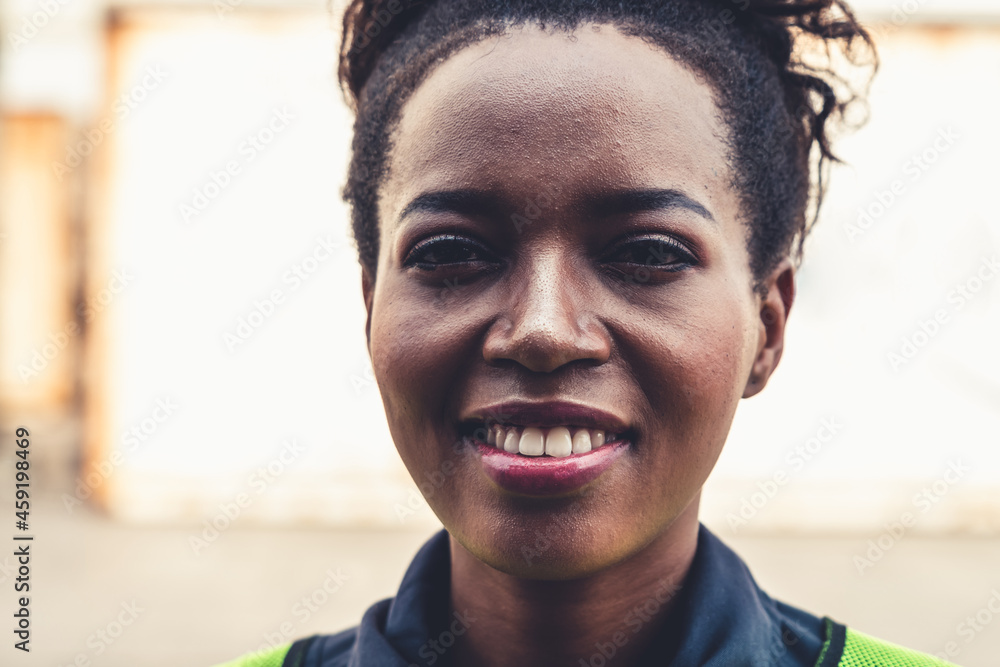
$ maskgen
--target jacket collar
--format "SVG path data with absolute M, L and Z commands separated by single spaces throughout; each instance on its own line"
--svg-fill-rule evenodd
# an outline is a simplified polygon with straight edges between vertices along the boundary
M 743 561 L 703 525 L 699 526 L 697 549 L 688 575 L 677 594 L 676 606 L 672 615 L 674 631 L 663 633 L 642 664 L 678 667 L 813 667 L 818 659 L 824 638 L 823 620 L 772 599 L 758 587 Z M 422 546 L 406 572 L 395 598 L 381 601 L 367 610 L 357 630 L 330 636 L 320 649 L 323 657 L 348 654 L 348 667 L 405 667 L 446 663 L 446 647 L 453 639 L 448 633 L 461 633 L 463 618 L 449 616 L 450 584 L 450 557 L 448 533 L 442 529 Z M 588 664 L 585 656 L 580 665 Z

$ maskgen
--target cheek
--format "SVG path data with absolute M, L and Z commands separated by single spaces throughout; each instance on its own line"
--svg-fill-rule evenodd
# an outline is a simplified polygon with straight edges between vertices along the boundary
M 718 309 L 705 314 L 704 320 L 691 336 L 692 343 L 688 350 L 684 363 L 687 371 L 693 378 L 690 393 L 692 400 L 702 404 L 715 404 L 718 412 L 732 412 L 743 391 L 752 358 L 749 354 L 753 348 L 754 331 L 745 317 L 741 316 L 743 304 L 733 303 L 726 305 L 719 303 Z
M 390 273 L 376 289 L 373 305 L 371 332 L 371 353 L 374 372 L 381 392 L 390 430 L 405 460 L 408 449 L 426 450 L 425 454 L 432 454 L 436 444 L 431 436 L 439 437 L 444 435 L 433 430 L 449 424 L 443 417 L 447 413 L 448 401 L 463 365 L 467 366 L 470 352 L 470 328 L 461 313 L 446 307 L 447 289 L 438 294 L 409 292 L 403 284 L 395 285 L 394 277 Z
M 727 304 L 719 300 L 718 308 L 705 313 L 704 327 L 695 337 L 698 342 L 692 347 L 691 360 L 691 373 L 698 377 L 692 393 L 693 399 L 702 404 L 713 404 L 717 413 L 732 415 L 743 392 L 752 361 L 752 353 L 754 349 L 755 333 L 744 303 L 734 301 Z M 725 427 L 728 432 L 728 419 Z
M 472 450 L 462 442 L 452 420 L 455 415 L 454 403 L 463 396 L 462 383 L 475 369 L 471 367 L 482 354 L 476 346 L 478 326 L 476 316 L 450 302 L 448 294 L 434 294 L 428 297 L 423 289 L 408 288 L 404 282 L 385 272 L 385 282 L 376 292 L 373 306 L 371 332 L 371 351 L 373 367 L 383 402 L 391 436 L 401 459 L 428 505 L 450 530 L 468 524 L 483 524 L 485 508 L 496 501 L 482 485 Z
M 682 469 L 692 480 L 706 476 L 720 453 L 751 367 L 755 336 L 747 303 L 736 296 L 718 293 L 693 300 L 699 304 L 711 302 L 712 308 L 692 305 L 675 311 L 652 326 L 646 321 L 641 356 L 654 361 L 643 368 L 637 380 L 648 402 L 652 423 L 647 429 L 653 444 L 649 465 L 671 475 Z

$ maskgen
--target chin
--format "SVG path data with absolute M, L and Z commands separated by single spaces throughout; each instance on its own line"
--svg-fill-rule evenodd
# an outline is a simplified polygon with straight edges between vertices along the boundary
M 585 492 L 539 503 L 537 499 L 509 499 L 509 506 L 500 511 L 500 516 L 477 517 L 463 525 L 444 521 L 449 533 L 468 551 L 480 561 L 503 573 L 524 579 L 560 581 L 584 578 L 624 562 L 641 550 L 667 529 L 672 521 L 662 519 L 659 526 L 643 525 L 637 521 L 627 522 L 628 508 L 621 508 L 619 516 L 608 516 L 606 498 Z

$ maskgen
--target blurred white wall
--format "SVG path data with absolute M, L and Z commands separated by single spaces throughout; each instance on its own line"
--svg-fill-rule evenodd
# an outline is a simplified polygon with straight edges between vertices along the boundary
M 321 13 L 311 11 L 179 12 L 121 12 L 112 36 L 114 100 L 125 94 L 125 108 L 109 110 L 113 130 L 107 133 L 106 198 L 94 212 L 95 236 L 112 240 L 103 259 L 104 276 L 119 270 L 130 281 L 115 298 L 92 341 L 95 353 L 106 360 L 92 371 L 107 382 L 92 408 L 107 417 L 89 435 L 99 462 L 124 449 L 127 456 L 108 481 L 110 507 L 124 517 L 140 519 L 188 517 L 249 493 L 247 515 L 385 524 L 392 487 L 402 487 L 405 478 L 390 441 L 365 351 L 359 274 L 347 230 L 347 214 L 338 194 L 345 172 L 351 122 L 334 80 L 334 37 Z
M 1000 219 L 991 200 L 1000 140 L 995 111 L 1000 103 L 1000 25 L 959 27 L 909 26 L 878 29 L 883 66 L 872 91 L 870 124 L 840 143 L 840 152 L 851 167 L 837 168 L 821 220 L 806 248 L 806 261 L 799 276 L 799 295 L 791 316 L 787 351 L 773 380 L 759 397 L 744 401 L 707 496 L 710 520 L 741 530 L 814 527 L 825 529 L 877 528 L 909 511 L 914 517 L 913 531 L 995 532 L 1000 526 L 1000 357 Z M 770 499 L 772 481 L 783 472 L 788 476 Z M 840 425 L 832 435 L 822 428 L 825 419 Z
M 5 109 L 58 111 L 82 128 L 54 173 L 86 174 L 89 245 L 86 304 L 92 307 L 87 343 L 87 464 L 67 504 L 99 497 L 116 516 L 137 521 L 208 520 L 236 512 L 240 521 L 309 520 L 340 524 L 421 526 L 436 522 L 395 456 L 365 353 L 358 273 L 339 192 L 344 179 L 351 122 L 335 83 L 335 22 L 318 3 L 279 9 L 248 1 L 224 12 L 208 3 L 125 7 L 106 31 L 103 2 L 68 2 L 23 46 L 4 40 L 0 78 Z M 1000 222 L 989 200 L 1000 138 L 993 119 L 1000 97 L 1000 9 L 995 2 L 856 2 L 878 28 L 883 67 L 871 97 L 871 124 L 839 145 L 851 167 L 837 169 L 821 221 L 808 245 L 782 365 L 763 394 L 742 404 L 725 452 L 704 493 L 704 520 L 723 534 L 794 530 L 876 532 L 910 514 L 913 533 L 1000 531 L 1000 362 L 995 343 L 1000 326 L 1000 282 L 984 267 L 1000 253 Z M 41 3 L 29 1 L 4 5 L 4 31 L 16 29 Z

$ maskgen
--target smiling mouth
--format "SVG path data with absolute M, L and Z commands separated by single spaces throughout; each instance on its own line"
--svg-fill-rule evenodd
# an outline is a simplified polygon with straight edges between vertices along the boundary
M 623 435 L 602 430 L 570 425 L 545 428 L 512 424 L 482 423 L 468 434 L 475 442 L 486 445 L 511 454 L 517 454 L 528 457 L 549 457 L 562 458 L 577 454 L 584 454 L 621 441 Z

